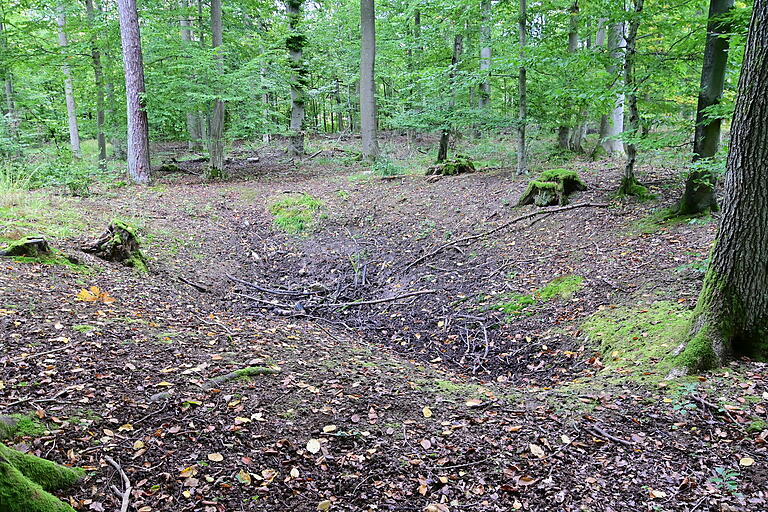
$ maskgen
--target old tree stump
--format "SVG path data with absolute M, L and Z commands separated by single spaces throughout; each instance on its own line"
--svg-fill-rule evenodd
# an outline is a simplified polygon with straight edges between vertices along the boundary
M 518 202 L 518 206 L 533 204 L 540 207 L 556 205 L 566 205 L 568 202 L 568 197 L 572 192 L 586 190 L 586 186 L 581 180 L 575 171 L 564 169 L 552 169 L 542 173 L 539 178 L 530 182 L 524 193 Z
M 475 165 L 469 157 L 462 155 L 456 155 L 455 157 L 436 164 L 429 167 L 426 172 L 426 176 L 452 176 L 467 173 L 475 172 Z
M 28 236 L 19 240 L 12 242 L 6 247 L 0 250 L 0 256 L 17 257 L 26 257 L 37 258 L 43 256 L 47 256 L 51 255 L 51 248 L 43 236 Z
M 96 256 L 107 261 L 118 262 L 126 266 L 133 267 L 141 271 L 147 271 L 147 265 L 146 259 L 140 248 L 140 243 L 136 233 L 136 229 L 123 221 L 113 220 L 104 233 L 96 240 L 87 246 L 83 247 L 83 251 L 94 254 Z

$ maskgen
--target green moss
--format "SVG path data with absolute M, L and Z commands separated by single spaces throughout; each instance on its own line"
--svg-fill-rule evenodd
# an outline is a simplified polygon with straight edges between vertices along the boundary
M 234 372 L 238 378 L 246 378 L 261 375 L 265 375 L 277 373 L 277 371 L 273 368 L 255 366 L 253 367 L 248 367 L 237 370 Z
M 624 177 L 618 190 L 616 195 L 619 197 L 624 197 L 631 196 L 636 197 L 642 201 L 655 199 L 656 196 L 649 191 L 648 188 L 639 183 L 636 179 L 627 179 Z
M 299 234 L 311 228 L 315 222 L 318 212 L 323 205 L 322 201 L 308 194 L 303 194 L 299 196 L 291 197 L 273 203 L 269 208 L 270 211 L 274 217 L 273 224 L 278 228 L 289 233 Z
M 759 433 L 764 430 L 768 429 L 768 422 L 758 418 L 757 419 L 753 419 L 747 427 L 747 431 L 751 433 Z
M 545 301 L 558 297 L 564 299 L 570 298 L 575 293 L 583 288 L 584 277 L 576 275 L 568 275 L 555 278 L 537 292 L 538 297 Z
M 572 170 L 561 168 L 556 168 L 544 171 L 541 173 L 539 179 L 547 182 L 558 181 L 556 182 L 574 181 L 584 186 L 586 186 L 580 178 L 577 172 Z
M 12 439 L 18 437 L 39 437 L 43 435 L 47 432 L 47 427 L 36 417 L 31 415 L 17 414 L 13 414 L 9 416 L 0 417 L 0 439 Z
M 516 316 L 520 315 L 531 305 L 536 304 L 536 299 L 533 295 L 529 295 L 513 293 L 506 293 L 494 297 L 496 300 L 500 299 L 503 301 L 493 303 L 492 305 L 481 308 L 482 311 L 494 310 L 502 312 L 506 314 L 508 320 L 513 320 Z

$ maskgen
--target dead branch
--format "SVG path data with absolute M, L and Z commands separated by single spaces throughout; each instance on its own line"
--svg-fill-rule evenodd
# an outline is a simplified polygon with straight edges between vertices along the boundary
M 120 512 L 127 512 L 129 506 L 132 489 L 131 483 L 128 477 L 120 465 L 115 460 L 108 456 L 105 456 L 105 460 L 120 474 L 123 484 L 123 491 L 120 491 L 116 486 L 112 485 L 111 488 L 117 495 L 121 497 L 121 505 Z
M 427 294 L 432 294 L 437 292 L 437 290 L 430 289 L 411 292 L 393 297 L 362 301 L 339 303 L 321 304 L 311 306 L 307 306 L 308 308 L 345 307 L 350 307 L 375 304 L 387 302 L 390 302 L 409 297 Z
M 523 220 L 535 217 L 574 209 L 587 207 L 604 208 L 610 206 L 605 203 L 579 203 L 577 204 L 554 208 L 538 210 L 515 218 L 501 225 L 489 230 L 477 234 L 464 237 L 439 246 L 435 249 L 421 256 L 407 265 L 402 272 L 406 272 L 415 266 L 436 255 L 448 248 L 455 245 L 487 237 L 505 229 Z
M 598 436 L 620 444 L 630 447 L 634 447 L 634 443 L 631 442 L 624 439 L 619 438 L 608 433 L 597 425 L 595 425 L 590 427 L 594 434 L 598 435 Z
M 271 294 L 275 295 L 292 296 L 310 296 L 314 293 L 294 290 L 279 290 L 266 288 L 256 284 L 235 277 L 229 274 L 226 274 L 226 277 L 232 281 L 239 283 L 262 292 Z

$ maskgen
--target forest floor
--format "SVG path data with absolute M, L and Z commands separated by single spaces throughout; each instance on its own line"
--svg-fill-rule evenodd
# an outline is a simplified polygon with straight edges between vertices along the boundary
M 662 211 L 681 193 L 678 172 L 657 166 L 642 167 L 640 177 L 658 197 L 644 202 L 613 198 L 621 164 L 607 160 L 570 162 L 590 188 L 573 196 L 571 205 L 592 204 L 511 221 L 537 209 L 513 207 L 530 177 L 515 177 L 508 165 L 485 165 L 477 173 L 431 180 L 419 174 L 367 174 L 341 141 L 329 141 L 315 157 L 293 162 L 275 150 L 241 148 L 233 152 L 231 179 L 207 185 L 199 178 L 203 163 L 183 155 L 182 146 L 164 145 L 159 159 L 175 160 L 178 170 L 160 173 L 153 187 L 97 186 L 90 197 L 74 198 L 50 193 L 21 196 L 0 206 L 0 241 L 40 231 L 79 265 L 61 265 L 3 259 L 0 292 L 0 412 L 32 415 L 32 425 L 15 440 L 16 447 L 90 471 L 83 484 L 62 496 L 80 510 L 118 510 L 119 476 L 104 457 L 118 461 L 132 482 L 131 510 L 142 512 L 270 510 L 547 511 L 756 511 L 768 509 L 768 364 L 743 360 L 706 375 L 667 380 L 669 356 L 681 339 L 697 295 L 716 228 L 715 219 L 664 220 Z M 149 274 L 104 262 L 78 250 L 96 237 L 114 217 L 137 225 L 149 260 Z M 275 372 L 216 383 L 210 379 L 256 365 Z M 497 228 L 496 232 L 466 241 L 460 239 Z

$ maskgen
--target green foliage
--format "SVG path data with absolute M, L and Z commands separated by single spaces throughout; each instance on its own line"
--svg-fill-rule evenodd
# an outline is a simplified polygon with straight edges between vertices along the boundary
M 393 176 L 402 175 L 407 173 L 407 169 L 404 167 L 395 163 L 391 159 L 384 157 L 380 157 L 374 164 L 371 169 L 374 175 L 381 176 Z
M 314 225 L 319 211 L 323 205 L 322 201 L 308 194 L 303 194 L 299 196 L 290 197 L 272 203 L 269 209 L 274 218 L 273 223 L 276 227 L 288 233 L 297 234 L 301 233 L 309 229 Z

